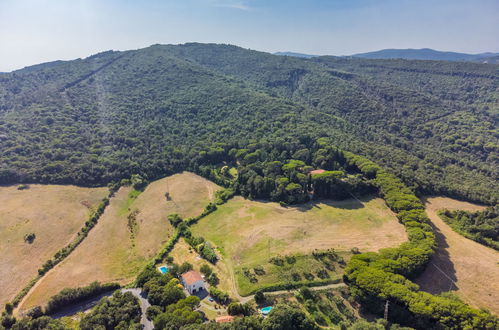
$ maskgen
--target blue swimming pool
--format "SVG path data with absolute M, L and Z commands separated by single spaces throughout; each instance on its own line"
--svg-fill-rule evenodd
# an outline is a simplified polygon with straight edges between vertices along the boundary
M 261 309 L 262 314 L 266 315 L 274 308 L 271 306 L 267 306 L 269 307 L 265 307 Z
M 166 274 L 168 271 L 168 267 L 164 266 L 162 266 L 158 268 L 159 270 L 162 274 Z

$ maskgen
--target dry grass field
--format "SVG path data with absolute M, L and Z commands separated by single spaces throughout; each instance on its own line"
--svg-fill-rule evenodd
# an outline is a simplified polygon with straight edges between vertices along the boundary
M 45 185 L 30 185 L 29 189 L 19 191 L 16 186 L 0 187 L 0 307 L 15 296 L 31 279 L 37 275 L 37 269 L 60 249 L 72 241 L 89 216 L 92 207 L 96 207 L 107 194 L 107 188 L 84 188 L 73 186 Z M 24 236 L 29 233 L 34 233 L 36 237 L 32 244 L 24 242 Z
M 193 235 L 202 236 L 216 245 L 232 272 L 239 273 L 242 267 L 251 267 L 267 264 L 270 257 L 278 255 L 287 255 L 299 253 L 306 254 L 311 253 L 314 249 L 325 250 L 331 248 L 342 251 L 356 247 L 363 251 L 375 251 L 381 248 L 395 246 L 407 240 L 405 230 L 385 204 L 382 199 L 369 197 L 359 201 L 353 199 L 341 201 L 323 201 L 285 208 L 276 203 L 270 203 L 246 200 L 241 197 L 235 197 L 192 227 Z M 238 281 L 239 292 L 243 294 L 251 288 L 242 287 L 242 282 Z
M 177 213 L 184 217 L 198 215 L 213 197 L 219 186 L 192 173 L 183 172 L 151 183 L 142 193 L 138 194 L 129 187 L 121 188 L 111 200 L 110 204 L 96 226 L 78 248 L 64 261 L 48 273 L 30 292 L 21 304 L 21 308 L 25 309 L 38 305 L 43 305 L 50 297 L 66 287 L 79 287 L 87 285 L 93 281 L 127 283 L 134 279 L 137 273 L 160 248 L 168 239 L 173 231 L 167 219 L 168 214 Z M 168 190 L 173 200 L 166 201 L 165 194 Z M 135 214 L 135 220 L 130 221 L 130 214 Z
M 465 301 L 473 306 L 486 308 L 499 315 L 499 252 L 468 239 L 457 233 L 438 216 L 437 212 L 442 209 L 474 211 L 485 209 L 481 206 L 444 197 L 429 197 L 424 200 L 427 213 L 433 224 L 439 246 L 437 251 L 424 273 L 418 278 L 417 282 L 423 290 L 433 293 L 439 293 L 453 290 Z

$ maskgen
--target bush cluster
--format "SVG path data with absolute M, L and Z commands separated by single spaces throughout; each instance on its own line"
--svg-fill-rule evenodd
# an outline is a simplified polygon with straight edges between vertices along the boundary
M 209 290 L 210 295 L 214 298 L 213 299 L 219 303 L 224 305 L 229 303 L 230 302 L 230 298 L 228 293 L 219 289 L 214 287 L 210 287 Z

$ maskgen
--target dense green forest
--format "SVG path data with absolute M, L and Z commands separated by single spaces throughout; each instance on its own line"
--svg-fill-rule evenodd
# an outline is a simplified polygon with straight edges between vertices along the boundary
M 258 141 L 273 141 L 289 137 L 308 136 L 312 139 L 323 136 L 330 137 L 338 147 L 366 156 L 389 168 L 419 193 L 438 193 L 490 203 L 498 201 L 498 139 L 497 122 L 499 107 L 499 65 L 421 61 L 350 59 L 329 57 L 306 59 L 272 55 L 227 45 L 201 44 L 187 44 L 176 46 L 155 46 L 135 51 L 101 53 L 85 59 L 47 63 L 0 75 L 0 183 L 28 182 L 76 183 L 82 185 L 100 185 L 139 173 L 150 179 L 199 165 L 193 163 L 199 151 L 217 143 L 242 145 Z
M 490 207 L 483 211 L 474 212 L 470 212 L 459 210 L 444 210 L 439 213 L 440 217 L 456 231 L 466 237 L 493 248 L 499 251 L 499 204 L 493 207 Z

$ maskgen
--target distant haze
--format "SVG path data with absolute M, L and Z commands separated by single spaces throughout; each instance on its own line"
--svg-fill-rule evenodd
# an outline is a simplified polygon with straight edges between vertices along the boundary
M 372 59 L 395 59 L 418 60 L 458 61 L 462 61 L 484 63 L 499 64 L 499 53 L 493 53 L 489 52 L 477 54 L 471 54 L 452 52 L 439 51 L 426 48 L 424 49 L 387 49 L 371 52 L 350 55 L 347 57 L 354 57 Z M 291 52 L 276 52 L 275 55 L 309 58 L 317 57 L 318 55 L 307 54 Z
M 306 54 L 326 55 L 349 55 L 384 49 L 430 48 L 472 54 L 487 52 L 499 52 L 499 0 L 422 0 L 418 1 L 400 0 L 360 0 L 356 1 L 336 0 L 184 0 L 146 0 L 142 1 L 120 0 L 71 0 L 1 0 L 0 5 L 0 71 L 8 71 L 43 62 L 79 58 L 110 49 L 118 50 L 135 49 L 158 43 L 165 44 L 176 44 L 194 41 L 201 42 L 227 43 L 269 52 L 289 51 Z

